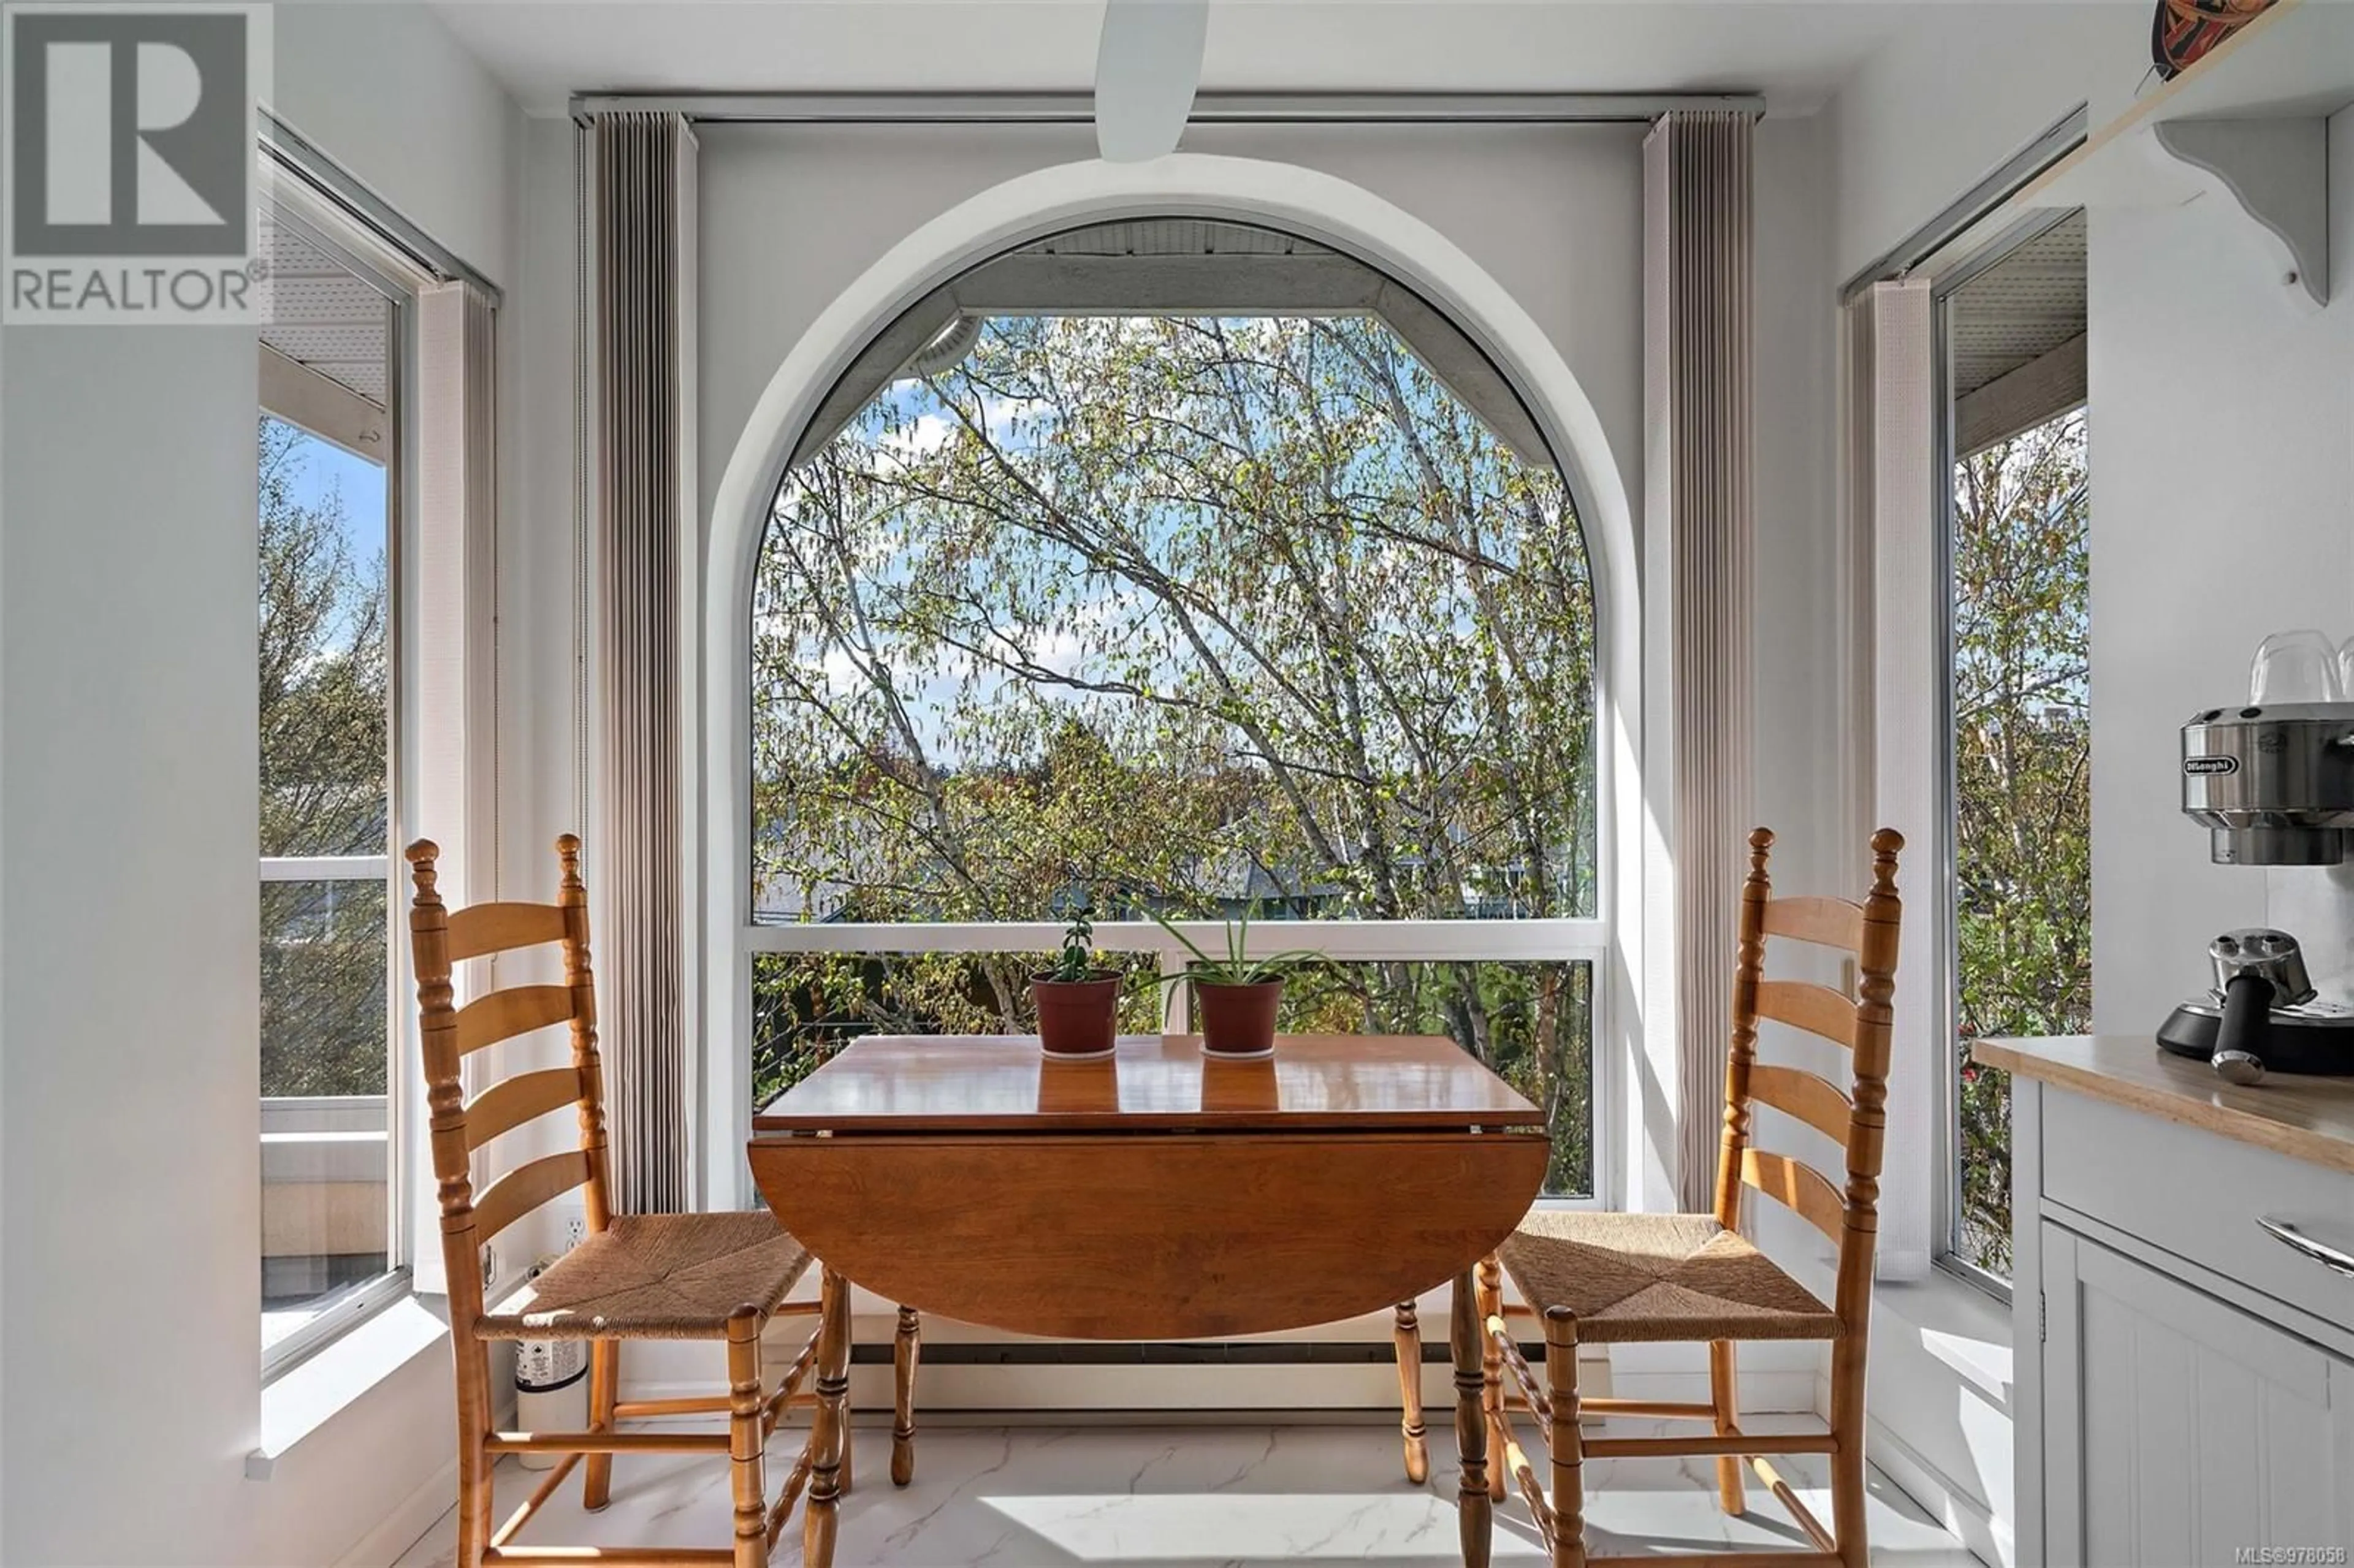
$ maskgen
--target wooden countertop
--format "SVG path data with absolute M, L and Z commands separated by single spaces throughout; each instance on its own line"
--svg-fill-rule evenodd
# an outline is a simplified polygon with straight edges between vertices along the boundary
M 1334 1129 L 1447 1128 L 1543 1126 L 1543 1112 L 1449 1039 L 1438 1036 L 1299 1034 L 1278 1036 L 1273 1059 L 1225 1060 L 1204 1057 L 1197 1036 L 1122 1037 L 1112 1058 L 1063 1062 L 1044 1057 L 1035 1036 L 870 1036 L 855 1041 L 753 1118 L 754 1135 L 797 1132 Z
M 2257 1086 L 2241 1086 L 2222 1082 L 2202 1063 L 2162 1052 L 2147 1035 L 1984 1039 L 1970 1045 L 1972 1060 L 2315 1164 L 2354 1172 L 2354 1078 L 2274 1075 Z

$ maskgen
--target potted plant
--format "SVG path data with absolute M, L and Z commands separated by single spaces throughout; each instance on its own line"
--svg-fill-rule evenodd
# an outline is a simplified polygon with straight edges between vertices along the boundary
M 1084 902 L 1074 913 L 1064 936 L 1061 950 L 1054 968 L 1033 975 L 1031 991 L 1038 1018 L 1042 1046 L 1046 1055 L 1065 1059 L 1089 1059 L 1111 1055 L 1115 1048 L 1118 1003 L 1123 980 L 1119 971 L 1097 964 L 1092 948 L 1091 909 Z
M 1150 916 L 1184 947 L 1193 958 L 1182 974 L 1163 977 L 1165 981 L 1187 980 L 1192 983 L 1196 1022 L 1205 1053 L 1226 1057 L 1264 1057 L 1272 1055 L 1278 1014 L 1286 977 L 1319 956 L 1304 950 L 1291 950 L 1262 958 L 1247 957 L 1248 910 L 1238 921 L 1225 924 L 1225 956 L 1214 958 L 1156 911 Z

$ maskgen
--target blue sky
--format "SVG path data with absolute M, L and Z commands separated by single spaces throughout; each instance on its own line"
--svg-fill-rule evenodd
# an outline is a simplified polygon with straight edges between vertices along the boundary
M 343 505 L 344 535 L 355 562 L 365 567 L 385 551 L 386 473 L 383 466 L 354 455 L 298 428 L 297 461 L 290 475 L 290 490 L 294 503 L 306 508 L 322 505 L 339 491 Z

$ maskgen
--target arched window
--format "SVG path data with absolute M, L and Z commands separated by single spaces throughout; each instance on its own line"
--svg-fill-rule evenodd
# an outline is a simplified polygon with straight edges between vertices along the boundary
M 1082 229 L 978 267 L 888 329 L 830 397 L 778 490 L 755 571 L 750 631 L 754 1101 L 761 1104 L 857 1033 L 1028 1029 L 1026 981 L 1079 904 L 1134 974 L 1123 1026 L 1158 1030 L 1182 949 L 1149 916 L 1175 919 L 1206 947 L 1227 918 L 1263 923 L 1254 944 L 1324 955 L 1288 992 L 1285 1028 L 1450 1033 L 1548 1108 L 1555 1144 L 1551 1192 L 1592 1192 L 1595 998 L 1607 936 L 1597 865 L 1596 613 L 1575 502 L 1533 424 L 1488 362 L 1433 310 L 1363 264 L 1283 235 L 1195 219 Z

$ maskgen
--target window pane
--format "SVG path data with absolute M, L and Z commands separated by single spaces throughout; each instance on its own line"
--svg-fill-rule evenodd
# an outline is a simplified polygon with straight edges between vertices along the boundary
M 1050 919 L 1081 889 L 1105 919 L 1157 911 L 1363 919 L 1590 916 L 1596 911 L 1593 609 L 1578 521 L 1559 472 L 1514 454 L 1377 319 L 1018 318 L 991 319 L 960 364 L 889 387 L 781 487 L 758 562 L 753 620 L 754 911 L 760 921 Z
M 379 881 L 265 882 L 261 886 L 262 1338 L 265 1350 L 325 1311 L 352 1287 L 383 1275 L 390 1266 L 386 883 Z
M 385 471 L 290 424 L 264 415 L 260 430 L 260 853 L 270 857 L 386 853 L 388 840 Z
M 294 425 L 263 415 L 259 425 L 260 779 L 260 896 L 261 1333 L 265 1353 L 289 1340 L 392 1266 L 387 883 L 385 874 L 302 876 L 304 857 L 387 855 L 390 831 L 385 471 Z
M 1547 1112 L 1554 1147 L 1545 1192 L 1582 1196 L 1592 1192 L 1592 966 L 1585 962 L 1324 962 L 1297 973 L 1288 983 L 1278 1026 L 1288 1032 L 1445 1033 L 1479 1055 Z M 755 1105 L 766 1105 L 851 1040 L 866 1033 L 1029 1033 L 1036 1027 L 1026 979 L 1051 962 L 1051 955 L 939 953 L 904 955 L 756 954 L 753 968 Z M 1127 1033 L 1159 1033 L 1161 1000 L 1153 954 L 1109 954 L 1104 960 L 1131 977 L 1121 1005 L 1120 1028 Z
M 2081 409 L 1997 443 L 1957 462 L 1954 477 L 1954 748 L 1959 1038 L 2087 1033 L 2091 1026 L 2091 984 L 2087 478 L 2085 419 Z M 1965 1260 L 2005 1277 L 2010 1272 L 2009 1086 L 2006 1075 L 1956 1054 L 1955 1146 L 1958 1156 L 1955 1248 Z

